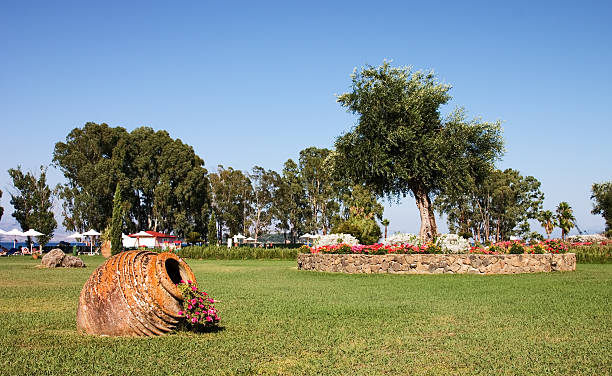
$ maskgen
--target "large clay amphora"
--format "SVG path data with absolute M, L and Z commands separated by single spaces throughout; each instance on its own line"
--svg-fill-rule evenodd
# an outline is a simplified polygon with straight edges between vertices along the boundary
M 126 251 L 109 258 L 93 272 L 81 291 L 77 313 L 77 328 L 80 332 L 95 335 L 120 336 L 149 336 L 162 335 L 174 329 L 179 321 L 179 313 L 183 297 L 176 284 L 182 280 L 195 282 L 195 277 L 189 266 L 174 253 L 157 253 L 145 251 Z

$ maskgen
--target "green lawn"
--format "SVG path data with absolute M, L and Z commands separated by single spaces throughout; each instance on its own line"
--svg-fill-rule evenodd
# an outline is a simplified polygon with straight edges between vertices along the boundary
M 612 373 L 612 264 L 579 264 L 576 272 L 505 276 L 453 275 L 410 276 L 404 275 L 348 275 L 297 271 L 295 261 L 218 261 L 186 260 L 194 270 L 201 288 L 222 302 L 216 304 L 221 314 L 223 331 L 201 334 L 180 333 L 158 338 L 102 338 L 78 335 L 75 329 L 75 315 L 80 289 L 94 268 L 104 260 L 100 256 L 83 257 L 89 267 L 79 270 L 34 268 L 39 263 L 27 257 L 0 258 L 0 375 L 93 375 L 314 374 L 418 374 L 527 374 L 600 375 Z

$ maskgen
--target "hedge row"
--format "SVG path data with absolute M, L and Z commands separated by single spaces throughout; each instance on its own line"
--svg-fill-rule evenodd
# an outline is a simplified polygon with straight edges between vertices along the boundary
M 582 246 L 570 246 L 569 251 L 576 254 L 576 259 L 577 263 L 612 263 L 612 245 L 586 245 Z
M 270 259 L 295 260 L 300 249 L 278 248 L 274 248 L 268 249 L 264 248 L 238 247 L 229 248 L 221 246 L 187 246 L 178 251 L 178 255 L 183 258 L 200 259 L 239 260 L 254 259 Z M 576 253 L 577 263 L 612 263 L 612 245 L 589 245 L 587 246 L 571 246 L 568 252 Z
M 176 253 L 182 258 L 203 259 L 238 260 L 255 259 L 270 259 L 293 260 L 297 259 L 298 249 L 280 248 L 271 248 L 235 247 L 229 248 L 221 246 L 189 246 L 181 249 Z

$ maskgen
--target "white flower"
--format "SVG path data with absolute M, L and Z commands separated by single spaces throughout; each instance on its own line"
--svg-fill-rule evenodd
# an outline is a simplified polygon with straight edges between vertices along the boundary
M 393 245 L 408 244 L 418 246 L 420 246 L 422 243 L 418 235 L 406 233 L 398 233 L 387 238 L 383 243 L 385 245 Z
M 466 253 L 470 248 L 470 242 L 466 239 L 455 234 L 439 234 L 436 240 L 436 244 L 442 248 L 442 253 Z
M 436 239 L 436 245 L 441 247 L 443 253 L 465 253 L 470 249 L 470 245 L 469 241 L 455 234 L 439 234 Z M 408 244 L 417 246 L 421 246 L 423 243 L 419 236 L 415 234 L 403 233 L 399 233 L 387 238 L 383 243 L 386 245 L 393 245 Z
M 593 242 L 593 243 L 597 242 L 606 241 L 607 239 L 606 237 L 600 234 L 587 234 L 583 235 L 580 235 L 568 236 L 567 239 L 570 242 Z
M 359 241 L 350 234 L 345 234 L 339 233 L 341 234 L 333 234 L 323 235 L 318 238 L 314 243 L 314 247 L 318 247 L 330 245 L 341 244 L 347 244 L 353 246 L 359 244 Z

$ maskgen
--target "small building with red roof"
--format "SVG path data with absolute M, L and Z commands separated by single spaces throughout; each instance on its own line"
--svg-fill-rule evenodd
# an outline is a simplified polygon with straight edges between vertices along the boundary
M 171 249 L 180 248 L 181 242 L 177 236 L 153 231 L 143 231 L 128 235 L 129 238 L 133 239 L 132 244 L 134 245 L 126 245 L 124 240 L 124 246 L 133 247 L 157 248 L 166 249 Z

